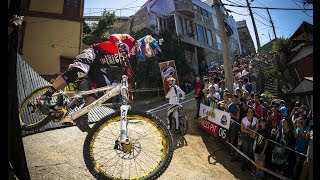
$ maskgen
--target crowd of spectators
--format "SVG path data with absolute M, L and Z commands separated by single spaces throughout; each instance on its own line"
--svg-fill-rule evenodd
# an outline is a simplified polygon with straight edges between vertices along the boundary
M 195 98 L 197 102 L 197 112 L 194 119 L 199 118 L 199 111 L 201 103 L 214 108 L 229 112 L 231 117 L 231 121 L 229 131 L 228 142 L 237 147 L 250 158 L 255 161 L 254 165 L 232 148 L 230 148 L 230 161 L 241 161 L 241 171 L 249 170 L 252 176 L 259 178 L 273 179 L 276 177 L 260 169 L 260 167 L 263 167 L 291 179 L 312 179 L 313 143 L 313 113 L 309 106 L 298 102 L 291 108 L 287 106 L 285 100 L 267 99 L 263 94 L 259 94 L 256 88 L 257 74 L 251 61 L 240 60 L 235 61 L 232 67 L 234 80 L 233 85 L 233 89 L 229 90 L 225 87 L 223 65 L 212 71 L 205 72 L 201 72 L 199 77 L 196 78 L 195 93 Z M 205 69 L 203 64 L 201 70 Z

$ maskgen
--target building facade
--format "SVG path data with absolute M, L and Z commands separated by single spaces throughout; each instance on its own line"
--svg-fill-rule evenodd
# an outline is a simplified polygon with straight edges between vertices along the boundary
M 237 29 L 239 34 L 239 38 L 241 46 L 242 52 L 242 56 L 246 56 L 256 52 L 254 45 L 254 43 L 251 36 L 245 20 L 241 21 L 237 21 L 236 23 L 237 25 Z
M 168 30 L 178 35 L 182 41 L 186 43 L 185 55 L 187 64 L 188 63 L 198 74 L 201 61 L 205 61 L 209 67 L 211 63 L 216 62 L 223 63 L 222 50 L 222 42 L 215 10 L 209 3 L 206 3 L 199 0 L 152 0 L 145 3 L 137 13 L 132 16 L 131 20 L 122 27 L 123 33 L 127 33 L 131 30 L 135 32 L 146 27 L 151 27 L 157 31 L 162 30 Z M 229 26 L 230 31 L 229 42 L 231 55 L 240 53 L 241 52 L 236 24 L 232 17 L 230 16 L 221 8 L 224 15 L 225 24 Z
M 23 27 L 21 29 L 21 35 L 19 52 L 29 65 L 39 74 L 45 76 L 54 76 L 61 72 L 61 65 L 67 57 L 73 58 L 80 53 L 81 46 L 83 14 L 84 0 L 56 0 L 52 1 L 34 0 L 30 0 L 26 1 L 22 1 L 21 8 L 22 15 L 25 16 Z

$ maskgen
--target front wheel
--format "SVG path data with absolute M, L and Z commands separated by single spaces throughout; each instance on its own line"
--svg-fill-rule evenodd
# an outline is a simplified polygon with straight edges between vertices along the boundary
M 98 179 L 156 179 L 166 170 L 172 160 L 173 152 L 173 142 L 171 134 L 161 120 L 155 116 L 143 112 L 133 111 L 129 111 L 127 117 L 127 133 L 131 143 L 128 145 L 120 146 L 116 143 L 119 139 L 121 123 L 121 119 L 120 112 L 116 112 L 103 118 L 95 124 L 87 135 L 84 144 L 83 154 L 86 166 L 93 176 Z
M 188 123 L 187 119 L 184 115 L 180 115 L 179 118 L 179 131 L 182 136 L 185 136 L 183 135 L 187 134 L 188 128 Z

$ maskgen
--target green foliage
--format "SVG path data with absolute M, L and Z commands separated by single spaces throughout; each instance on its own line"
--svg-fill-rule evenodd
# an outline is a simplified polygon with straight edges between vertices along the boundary
M 267 101 L 270 101 L 276 98 L 276 97 L 269 92 L 267 91 L 266 91 L 262 93 L 264 97 Z
M 182 83 L 188 81 L 191 77 L 195 75 L 194 71 L 186 61 L 185 52 L 184 53 L 185 48 L 185 44 L 179 39 L 182 37 L 178 37 L 173 33 L 169 31 L 160 31 L 160 36 L 164 39 L 163 46 L 161 47 L 163 54 L 163 56 L 162 61 L 175 60 L 176 67 L 178 72 L 179 82 Z
M 162 80 L 159 67 L 159 62 L 162 62 L 170 60 L 175 60 L 176 66 L 178 72 L 179 82 L 181 83 L 187 81 L 190 76 L 194 72 L 190 66 L 185 62 L 184 47 L 183 43 L 180 42 L 179 37 L 172 33 L 168 31 L 161 31 L 157 35 L 154 30 L 150 28 L 145 28 L 130 35 L 136 39 L 140 39 L 142 37 L 146 35 L 152 35 L 156 39 L 163 38 L 164 40 L 163 44 L 161 47 L 163 57 L 160 60 L 158 57 L 154 57 L 150 58 L 143 62 L 139 62 L 136 66 L 137 71 L 136 72 L 136 77 L 135 79 L 139 88 L 154 88 L 152 87 L 162 88 Z
M 110 34 L 110 30 L 112 30 L 114 24 L 116 19 L 115 13 L 113 12 L 111 13 L 105 10 L 104 11 L 101 15 L 103 15 L 97 25 L 92 27 L 91 31 L 88 33 L 87 29 L 86 28 L 85 30 L 87 24 L 85 22 L 83 25 L 84 30 L 83 43 L 87 45 L 88 45 L 99 42 L 105 37 L 108 37 Z M 86 32 L 84 31 L 86 30 Z
M 273 41 L 272 48 L 272 50 L 277 52 L 284 51 L 284 52 L 288 50 L 291 42 L 290 39 L 281 37 L 282 38 L 279 38 Z
M 91 33 L 92 31 L 89 25 L 85 22 L 83 22 L 83 33 L 86 35 Z

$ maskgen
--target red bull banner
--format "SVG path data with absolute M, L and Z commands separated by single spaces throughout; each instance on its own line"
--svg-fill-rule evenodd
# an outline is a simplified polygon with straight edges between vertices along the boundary
M 229 128 L 230 126 L 231 118 L 230 113 L 217 109 L 213 109 L 212 107 L 207 106 L 203 104 L 200 104 L 199 116 L 201 116 L 201 118 L 199 124 L 200 128 L 201 128 L 211 134 L 215 137 L 219 136 L 223 138 L 226 138 L 226 132 Z
M 165 95 L 168 92 L 169 88 L 168 82 L 167 79 L 168 77 L 172 77 L 176 79 L 176 84 L 179 85 L 178 77 L 176 68 L 175 61 L 173 60 L 169 60 L 171 61 L 161 62 L 159 63 L 160 71 L 162 79 Z

